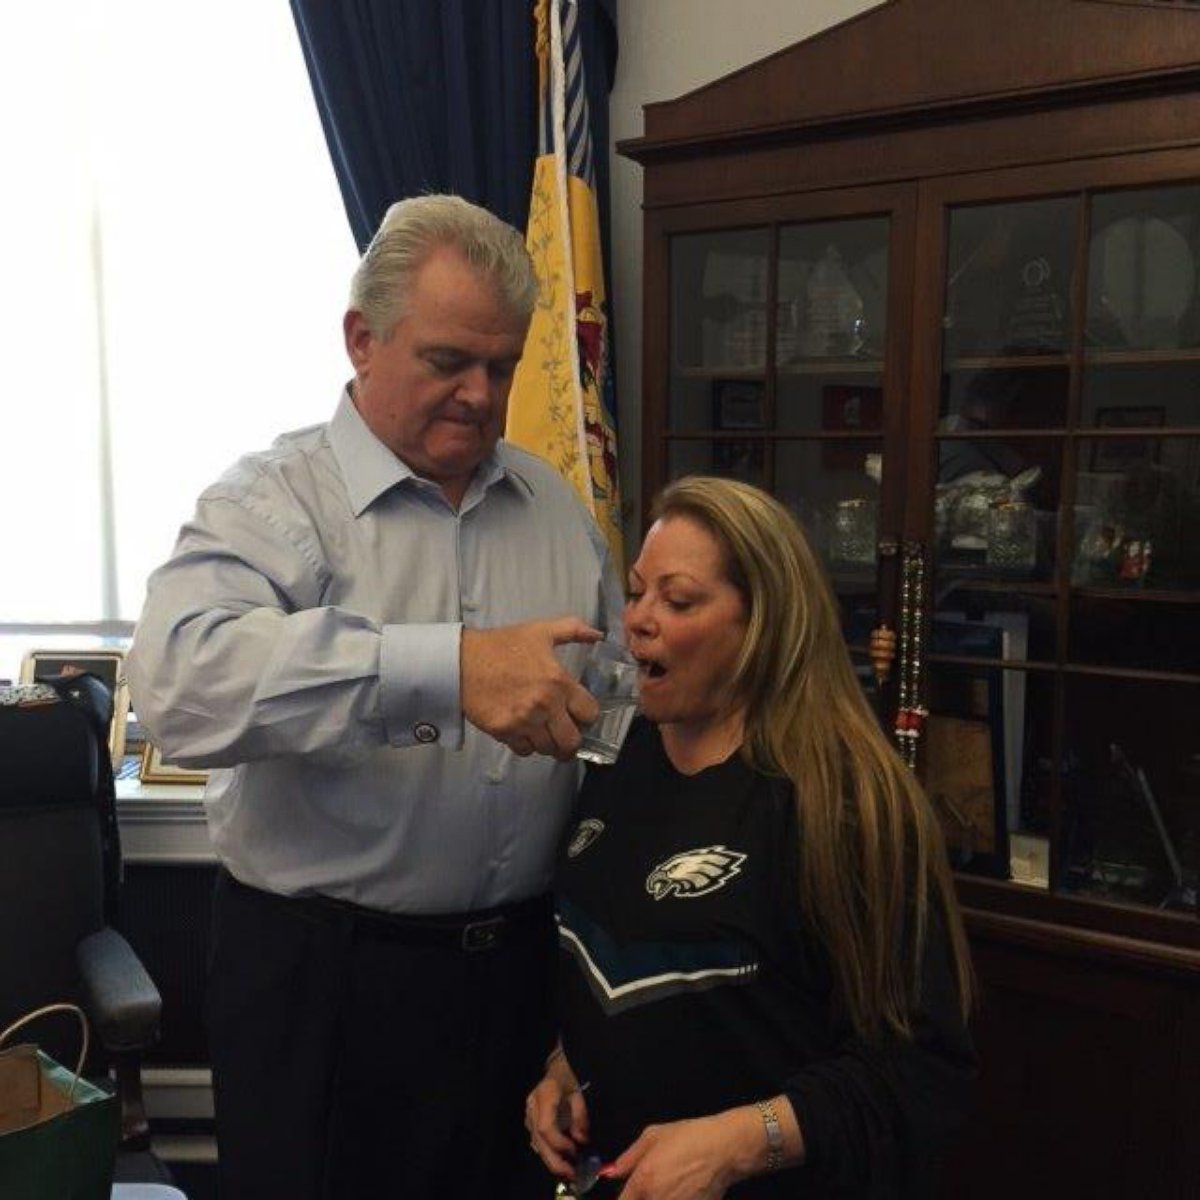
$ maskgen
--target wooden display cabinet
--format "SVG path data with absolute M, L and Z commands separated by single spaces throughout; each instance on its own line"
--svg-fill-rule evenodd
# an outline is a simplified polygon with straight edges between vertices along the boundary
M 944 821 L 983 988 L 978 1030 L 984 1065 L 981 1108 L 947 1171 L 947 1195 L 1191 1196 L 1200 1176 L 1200 1142 L 1191 1128 L 1200 1098 L 1200 48 L 1200 5 L 1122 0 L 894 0 L 689 95 L 645 108 L 645 135 L 618 148 L 645 166 L 644 498 L 685 472 L 728 474 L 766 485 L 800 516 L 824 557 L 865 680 L 867 633 L 879 621 L 899 629 L 906 662 L 878 696 L 889 725 L 901 709 L 928 708 L 919 739 L 901 738 Z

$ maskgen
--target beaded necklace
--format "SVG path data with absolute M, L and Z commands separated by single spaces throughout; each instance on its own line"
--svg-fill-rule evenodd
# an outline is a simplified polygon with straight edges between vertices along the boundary
M 920 679 L 923 629 L 924 563 L 924 547 L 918 540 L 904 543 L 901 570 L 898 706 L 894 731 L 902 757 L 911 768 L 915 769 L 917 760 L 917 746 L 928 711 L 920 702 Z

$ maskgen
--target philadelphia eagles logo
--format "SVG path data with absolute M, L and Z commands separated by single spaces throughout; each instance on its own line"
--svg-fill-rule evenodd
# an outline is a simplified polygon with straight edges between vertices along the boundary
M 588 818 L 580 822 L 573 833 L 567 848 L 568 857 L 575 858 L 596 841 L 605 828 L 604 823 L 597 819 Z
M 739 873 L 747 855 L 720 845 L 716 845 L 683 852 L 658 865 L 647 878 L 646 889 L 657 901 L 673 894 L 679 898 L 694 898 L 708 894 L 722 887 Z

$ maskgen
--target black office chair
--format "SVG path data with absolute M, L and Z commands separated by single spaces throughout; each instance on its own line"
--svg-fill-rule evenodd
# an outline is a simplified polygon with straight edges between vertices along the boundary
M 35 684 L 0 687 L 0 1027 L 47 1003 L 65 1000 L 78 1004 L 87 1013 L 100 1053 L 90 1056 L 88 1075 L 113 1069 L 121 1102 L 122 1137 L 118 1155 L 117 1178 L 169 1183 L 169 1172 L 151 1153 L 140 1076 L 140 1052 L 158 1039 L 161 995 L 129 944 L 116 930 L 121 865 L 112 768 L 107 741 L 112 709 L 111 693 L 92 675 L 77 675 Z M 29 1033 L 57 1061 L 73 1063 L 78 1051 L 78 1032 L 68 1019 L 48 1018 Z

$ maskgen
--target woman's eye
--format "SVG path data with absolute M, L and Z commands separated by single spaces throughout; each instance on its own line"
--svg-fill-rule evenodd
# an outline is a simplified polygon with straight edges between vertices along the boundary
M 625 597 L 626 603 L 629 604 L 636 602 L 642 597 L 643 593 L 627 589 Z
M 666 598 L 667 605 L 672 611 L 681 612 L 686 611 L 692 607 L 693 602 L 690 600 L 671 598 Z

